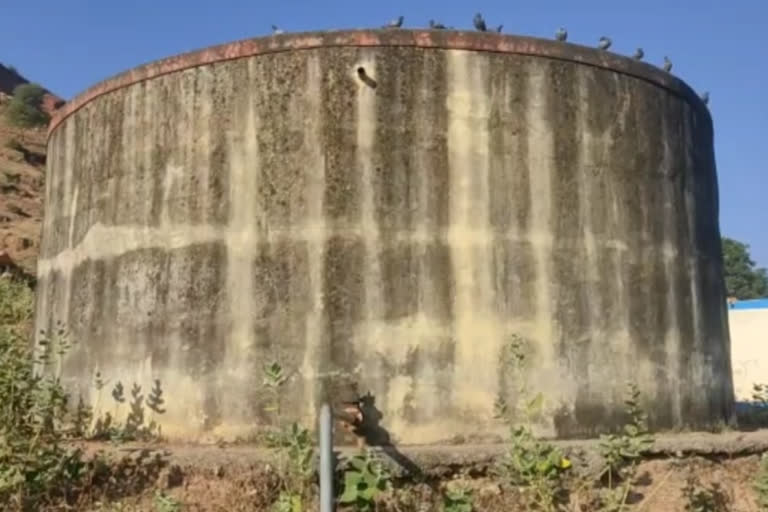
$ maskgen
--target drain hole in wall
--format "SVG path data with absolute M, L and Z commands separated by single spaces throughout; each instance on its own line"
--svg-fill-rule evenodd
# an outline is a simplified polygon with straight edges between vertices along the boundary
M 357 68 L 357 72 L 358 76 L 362 82 L 372 88 L 377 88 L 377 83 L 374 79 L 367 75 L 365 68 L 361 66 Z

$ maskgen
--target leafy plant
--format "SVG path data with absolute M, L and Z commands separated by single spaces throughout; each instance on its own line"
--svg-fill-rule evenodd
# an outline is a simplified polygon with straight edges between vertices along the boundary
M 298 512 L 304 510 L 303 504 L 308 500 L 310 493 L 310 484 L 314 474 L 314 461 L 315 455 L 314 446 L 309 431 L 296 423 L 292 423 L 289 427 L 277 433 L 270 438 L 271 445 L 279 450 L 278 463 L 278 469 L 281 476 L 281 491 L 277 502 L 273 505 L 274 509 L 280 512 Z
M 281 365 L 276 361 L 264 366 L 264 373 L 263 384 L 270 396 L 270 400 L 264 411 L 274 413 L 279 422 L 281 413 L 280 406 L 280 395 L 281 389 L 287 379 L 284 371 Z
M 294 422 L 285 428 L 281 428 L 280 394 L 287 378 L 281 365 L 276 361 L 263 367 L 263 384 L 269 395 L 269 402 L 266 407 L 266 411 L 274 414 L 278 430 L 268 433 L 266 439 L 269 446 L 278 449 L 279 454 L 278 461 L 281 478 L 281 491 L 277 500 L 273 505 L 273 510 L 277 512 L 299 512 L 304 510 L 304 505 L 309 497 L 311 481 L 314 475 L 314 462 L 315 454 L 314 445 L 309 430 Z
M 564 472 L 571 468 L 571 463 L 558 448 L 550 443 L 537 439 L 533 433 L 530 425 L 541 412 L 544 404 L 543 394 L 538 393 L 531 398 L 525 382 L 524 373 L 527 362 L 525 341 L 521 337 L 514 335 L 506 348 L 506 360 L 513 368 L 517 394 L 516 407 L 512 408 L 500 397 L 496 402 L 496 415 L 504 417 L 512 414 L 508 452 L 501 460 L 497 468 L 498 473 L 512 484 L 523 486 L 531 505 L 546 511 L 555 511 L 558 504 L 558 500 L 563 490 L 562 479 Z
M 284 369 L 276 360 L 271 363 L 265 364 L 263 368 L 263 377 L 262 386 L 267 395 L 267 399 L 263 410 L 274 417 L 272 427 L 268 427 L 265 436 L 267 444 L 273 446 L 280 445 L 282 441 L 280 439 L 286 432 L 284 428 L 281 407 L 281 397 L 282 389 L 287 380 Z
M 46 124 L 50 120 L 50 116 L 42 110 L 43 99 L 46 92 L 39 84 L 25 83 L 14 88 L 12 98 L 8 105 L 6 112 L 6 116 L 11 123 L 17 126 L 24 127 L 33 127 Z
M 697 477 L 693 476 L 689 476 L 683 489 L 683 495 L 686 500 L 685 512 L 727 512 L 729 500 L 727 496 L 716 482 L 709 487 L 703 487 Z
M 443 512 L 472 512 L 473 508 L 473 496 L 471 490 L 463 488 L 448 488 L 443 496 L 442 508 Z
M 560 450 L 549 443 L 536 439 L 529 427 L 525 426 L 513 427 L 508 452 L 500 463 L 501 471 L 513 485 L 523 485 L 529 494 L 529 500 L 541 510 L 552 511 L 556 510 L 558 498 L 562 488 L 561 480 L 563 473 L 571 467 L 571 462 Z
M 297 423 L 292 423 L 288 428 L 283 431 L 279 437 L 275 446 L 281 449 L 287 456 L 289 464 L 288 469 L 291 475 L 301 479 L 308 479 L 313 475 L 314 471 L 313 461 L 314 455 L 314 447 L 308 430 Z
M 182 504 L 174 498 L 165 494 L 164 492 L 157 490 L 154 495 L 153 500 L 153 505 L 156 512 L 178 512 L 182 510 Z
M 302 496 L 288 491 L 282 491 L 277 500 L 272 507 L 273 512 L 304 512 L 303 501 Z
M 654 444 L 654 437 L 648 432 L 647 423 L 647 417 L 639 406 L 640 393 L 635 383 L 629 383 L 625 403 L 626 408 L 630 421 L 624 425 L 622 434 L 609 434 L 600 436 L 600 452 L 605 462 L 605 472 L 609 479 L 619 473 L 637 459 Z
M 375 500 L 382 493 L 389 489 L 391 477 L 387 469 L 373 452 L 367 450 L 362 454 L 355 455 L 348 460 L 346 469 L 343 474 L 343 490 L 338 502 L 354 506 L 357 510 L 364 511 L 374 510 Z
M 624 402 L 629 420 L 624 426 L 620 434 L 600 435 L 599 451 L 604 462 L 604 468 L 599 478 L 607 479 L 607 486 L 600 491 L 601 510 L 606 512 L 621 511 L 625 510 L 627 506 L 626 502 L 633 485 L 638 462 L 643 453 L 647 451 L 654 443 L 654 438 L 648 429 L 647 416 L 640 407 L 640 393 L 637 385 L 631 382 L 627 384 L 627 394 Z
M 533 423 L 543 414 L 544 398 L 541 393 L 532 394 L 528 388 L 525 374 L 530 363 L 529 359 L 530 345 L 526 340 L 517 334 L 513 334 L 503 349 L 501 356 L 505 365 L 511 368 L 512 381 L 511 385 L 513 393 L 516 397 L 515 403 L 511 407 L 502 393 L 497 396 L 494 403 L 494 411 L 496 418 L 515 423 L 528 425 Z

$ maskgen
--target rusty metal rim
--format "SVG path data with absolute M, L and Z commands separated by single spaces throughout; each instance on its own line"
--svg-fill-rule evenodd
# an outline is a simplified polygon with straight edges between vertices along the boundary
M 118 89 L 168 74 L 214 63 L 254 56 L 290 51 L 337 47 L 411 47 L 429 49 L 450 49 L 537 56 L 589 65 L 632 76 L 652 83 L 686 99 L 695 108 L 707 110 L 698 96 L 684 81 L 650 64 L 609 52 L 574 44 L 532 37 L 478 32 L 437 30 L 399 30 L 351 30 L 295 33 L 249 39 L 223 44 L 189 52 L 151 62 L 118 74 L 95 85 L 78 95 L 59 109 L 51 120 L 48 130 L 49 137 L 66 118 L 94 99 Z

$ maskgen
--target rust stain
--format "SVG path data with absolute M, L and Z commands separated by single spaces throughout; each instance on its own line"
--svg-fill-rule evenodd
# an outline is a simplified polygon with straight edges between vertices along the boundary
M 383 29 L 379 30 L 355 30 L 301 33 L 262 37 L 223 44 L 170 57 L 143 65 L 119 74 L 95 85 L 65 104 L 56 113 L 49 124 L 48 137 L 70 115 L 95 98 L 121 88 L 163 75 L 213 63 L 264 54 L 329 47 L 386 47 L 403 46 L 438 49 L 453 49 L 526 55 L 565 60 L 606 69 L 643 79 L 683 97 L 695 107 L 710 115 L 698 96 L 684 81 L 648 63 L 636 61 L 628 57 L 575 44 L 529 37 L 465 31 Z

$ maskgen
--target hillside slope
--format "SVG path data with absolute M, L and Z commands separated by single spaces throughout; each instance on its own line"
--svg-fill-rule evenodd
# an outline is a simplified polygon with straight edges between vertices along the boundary
M 46 151 L 46 127 L 24 129 L 12 126 L 6 118 L 5 112 L 11 99 L 10 93 L 14 87 L 22 83 L 27 83 L 26 79 L 13 70 L 0 65 L 0 266 L 8 266 L 8 257 L 26 274 L 34 275 L 38 253 L 42 218 Z M 47 94 L 44 101 L 44 109 L 50 113 L 64 102 L 53 94 Z

